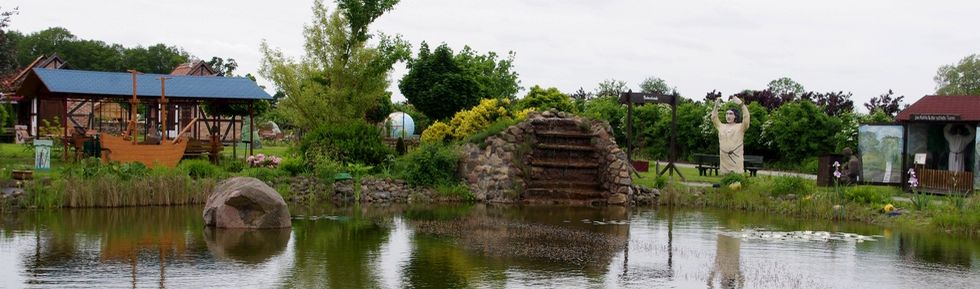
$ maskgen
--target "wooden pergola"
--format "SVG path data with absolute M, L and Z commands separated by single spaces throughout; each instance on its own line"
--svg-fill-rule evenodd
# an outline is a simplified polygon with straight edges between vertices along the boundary
M 231 124 L 221 133 L 222 123 L 230 121 L 217 115 L 209 115 L 203 106 L 248 105 L 250 129 L 254 134 L 254 102 L 273 99 L 251 79 L 236 77 L 148 74 L 133 74 L 125 72 L 103 72 L 59 69 L 34 68 L 29 71 L 16 92 L 28 105 L 23 107 L 30 110 L 27 124 L 33 137 L 44 136 L 45 132 L 39 129 L 43 121 L 58 118 L 65 149 L 93 133 L 120 134 L 126 128 L 125 124 L 143 121 L 137 134 L 144 137 L 143 142 L 151 141 L 147 136 L 159 131 L 161 140 L 176 136 L 184 129 L 191 140 L 206 140 L 211 148 L 220 147 L 223 139 L 221 135 L 232 135 L 232 142 L 236 141 L 236 133 L 229 133 L 235 126 L 235 117 L 230 118 Z M 136 114 L 134 109 L 146 112 L 138 119 L 133 119 Z M 135 108 L 130 102 L 135 98 L 138 104 Z M 202 125 L 206 130 L 206 136 L 201 135 Z M 212 161 L 218 159 L 212 149 Z M 249 143 L 249 155 L 254 150 Z

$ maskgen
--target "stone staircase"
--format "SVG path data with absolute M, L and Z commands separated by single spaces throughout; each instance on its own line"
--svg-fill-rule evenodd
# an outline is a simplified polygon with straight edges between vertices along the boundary
M 573 202 L 589 202 L 599 200 L 605 200 L 606 195 L 601 186 L 600 173 L 600 160 L 594 144 L 595 134 L 590 131 L 589 127 L 583 127 L 573 119 L 551 118 L 535 119 L 531 122 L 535 139 L 531 153 L 527 160 L 530 170 L 530 174 L 523 200 L 533 202 L 537 201 L 546 202 L 557 200 L 565 200 Z

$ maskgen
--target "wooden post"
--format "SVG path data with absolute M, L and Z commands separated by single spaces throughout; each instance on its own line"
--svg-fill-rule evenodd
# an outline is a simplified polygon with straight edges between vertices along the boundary
M 161 140 L 161 144 L 168 140 L 167 135 L 167 117 L 168 109 L 167 111 L 168 101 L 165 95 L 165 80 L 170 78 L 164 77 L 160 77 L 161 85 L 161 90 L 160 109 L 159 113 L 160 113 Z
M 249 155 L 254 155 L 254 143 L 257 141 L 253 138 L 255 137 L 254 131 L 255 129 L 254 118 L 254 111 L 253 107 L 254 101 L 250 101 L 249 104 L 249 145 L 248 143 L 249 149 Z
M 237 129 L 237 124 L 236 120 L 239 116 L 233 115 L 232 114 L 230 126 L 231 124 L 231 129 L 233 148 L 233 158 L 237 160 L 237 145 L 238 143 L 236 131 Z
M 67 161 L 68 151 L 68 129 L 67 125 L 68 109 L 67 97 L 62 99 L 63 104 L 62 117 L 61 125 L 63 126 L 63 140 L 62 138 L 63 146 L 63 161 Z
M 633 118 L 632 114 L 633 110 L 632 94 L 632 90 L 629 90 L 627 97 L 627 137 L 626 141 L 627 145 L 627 159 L 631 166 L 632 164 L 633 137 L 632 134 L 633 130 L 632 126 L 633 122 Z

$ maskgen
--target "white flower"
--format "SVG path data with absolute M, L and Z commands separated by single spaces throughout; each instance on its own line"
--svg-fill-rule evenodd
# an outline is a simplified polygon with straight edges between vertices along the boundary
M 840 167 L 840 163 L 837 161 L 836 160 L 833 164 L 833 167 L 838 168 Z

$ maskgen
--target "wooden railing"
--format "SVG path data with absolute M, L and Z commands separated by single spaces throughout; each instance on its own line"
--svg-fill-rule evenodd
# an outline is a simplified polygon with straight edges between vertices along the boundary
M 928 190 L 943 193 L 949 192 L 966 193 L 973 189 L 973 176 L 972 172 L 958 172 L 943 170 L 927 169 L 917 165 L 916 170 L 921 187 Z

